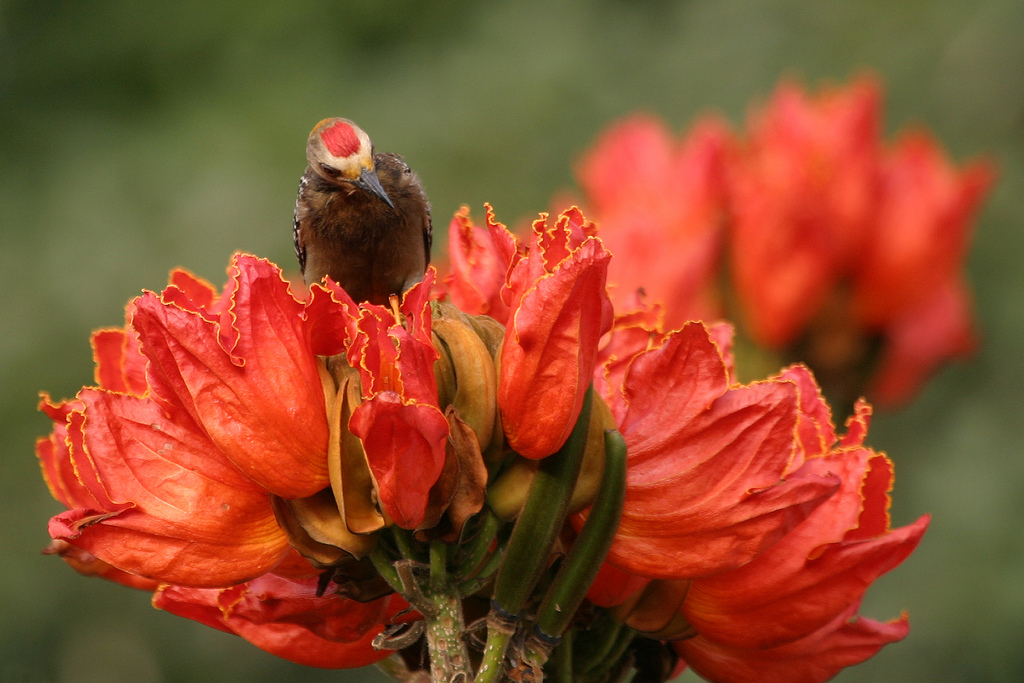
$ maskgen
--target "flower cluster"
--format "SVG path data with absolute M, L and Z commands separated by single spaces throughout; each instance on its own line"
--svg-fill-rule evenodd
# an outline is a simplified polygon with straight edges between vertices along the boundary
M 905 528 L 890 529 L 888 510 L 893 468 L 886 457 L 864 446 L 871 408 L 861 401 L 842 438 L 837 436 L 828 407 L 810 373 L 798 364 L 765 381 L 737 386 L 729 325 L 707 326 L 693 321 L 666 333 L 658 329 L 659 310 L 649 309 L 619 314 L 600 348 L 592 379 L 628 447 L 625 505 L 608 557 L 588 595 L 593 603 L 610 609 L 615 619 L 653 638 L 669 640 L 683 661 L 711 680 L 824 680 L 907 634 L 906 616 L 888 624 L 855 617 L 862 594 L 874 579 L 901 563 L 916 546 L 928 525 L 927 515 Z M 489 211 L 486 228 L 474 226 L 465 212 L 455 216 L 450 232 L 453 273 L 447 280 L 451 299 L 471 312 L 490 312 L 508 320 L 501 307 L 502 242 L 507 233 Z M 571 519 L 577 530 L 585 524 L 587 509 Z M 583 217 L 574 211 L 562 215 L 572 225 Z M 534 224 L 534 237 L 542 235 L 543 223 Z
M 162 293 L 147 293 L 130 303 L 126 327 L 95 333 L 96 384 L 68 402 L 42 402 L 55 430 L 36 449 L 53 495 L 70 509 L 51 520 L 52 549 L 81 571 L 154 592 L 155 606 L 247 638 L 268 651 L 308 665 L 360 666 L 391 654 L 372 645 L 398 624 L 420 618 L 389 582 L 389 572 L 370 557 L 390 543 L 384 530 L 449 540 L 458 559 L 467 529 L 481 535 L 483 498 L 511 524 L 520 514 L 538 465 L 564 446 L 593 383 L 595 404 L 586 417 L 590 437 L 570 503 L 568 529 L 584 530 L 603 470 L 602 449 L 591 447 L 606 427 L 621 430 L 628 448 L 624 508 L 590 601 L 655 643 L 667 643 L 702 674 L 721 679 L 765 659 L 831 673 L 905 634 L 905 623 L 847 622 L 865 586 L 911 552 L 927 522 L 890 532 L 886 515 L 889 461 L 862 446 L 867 410 L 837 443 L 827 409 L 807 371 L 799 366 L 755 385 L 735 385 L 728 326 L 690 323 L 669 332 L 658 331 L 656 309 L 614 315 L 604 288 L 610 258 L 593 225 L 576 209 L 534 224 L 529 244 L 520 243 L 489 211 L 485 228 L 460 211 L 451 225 L 452 273 L 445 279 L 451 305 L 429 301 L 432 274 L 405 295 L 399 311 L 354 302 L 332 282 L 298 298 L 273 264 L 246 255 L 235 257 L 223 292 L 180 270 Z M 752 619 L 767 620 L 780 630 L 753 643 L 731 637 Z M 798 618 L 781 619 L 809 590 L 815 594 Z M 465 577 L 491 578 L 476 561 Z M 679 599 L 650 598 L 667 590 Z
M 333 282 L 295 288 L 270 261 L 235 255 L 223 291 L 180 269 L 161 293 L 148 292 L 129 303 L 124 327 L 94 333 L 95 383 L 68 401 L 41 401 L 54 431 L 37 442 L 37 454 L 52 495 L 68 509 L 50 520 L 51 551 L 80 572 L 152 592 L 154 606 L 245 638 L 264 650 L 306 665 L 337 668 L 380 662 L 401 678 L 428 667 L 438 680 L 540 680 L 548 660 L 578 681 L 607 682 L 632 665 L 649 680 L 665 681 L 686 665 L 710 680 L 825 680 L 908 633 L 906 615 L 886 624 L 856 616 L 866 587 L 913 552 L 929 518 L 893 530 L 888 514 L 893 464 L 865 445 L 871 407 L 860 401 L 841 436 L 813 375 L 798 363 L 757 382 L 739 383 L 731 325 L 688 321 L 720 311 L 713 280 L 722 246 L 721 217 L 740 180 L 726 181 L 727 130 L 709 122 L 676 155 L 649 121 L 635 120 L 612 132 L 585 165 L 601 228 L 576 208 L 536 220 L 522 241 L 488 212 L 481 226 L 463 208 L 449 229 L 450 268 L 441 286 L 434 270 L 388 306 L 358 303 Z M 915 199 L 886 201 L 885 215 L 913 232 L 929 209 Z M 783 153 L 750 148 L 743 163 L 796 170 Z M 856 303 L 858 324 L 889 325 L 887 307 Z M 819 156 L 844 135 L 821 130 L 806 146 Z M 862 192 L 852 179 L 830 200 L 837 211 Z M 819 314 L 778 314 L 791 333 Z M 871 301 L 872 284 L 855 278 L 850 301 Z M 648 295 L 607 282 L 632 283 L 643 268 Z M 672 195 L 652 180 L 671 167 Z M 828 265 L 850 279 L 853 258 Z M 907 191 L 931 183 L 908 170 Z M 841 247 L 871 254 L 868 241 Z M 482 649 L 470 635 L 486 632 Z
M 96 387 L 84 388 L 74 400 L 55 403 L 45 397 L 41 407 L 54 421 L 54 433 L 37 443 L 37 452 L 52 495 L 70 509 L 50 520 L 51 548 L 78 570 L 154 592 L 154 605 L 243 636 L 265 650 L 301 663 L 320 666 L 359 666 L 382 658 L 369 644 L 384 622 L 407 605 L 395 596 L 380 596 L 363 603 L 335 595 L 318 595 L 318 571 L 289 546 L 288 534 L 275 515 L 274 498 L 297 499 L 315 494 L 330 484 L 327 454 L 329 431 L 324 384 L 330 380 L 316 354 L 333 354 L 343 347 L 345 329 L 328 324 L 342 307 L 319 290 L 307 304 L 294 298 L 275 265 L 241 255 L 231 265 L 229 282 L 223 293 L 184 271 L 173 271 L 168 287 L 160 294 L 147 293 L 131 302 L 125 328 L 100 330 L 93 335 Z
M 811 97 L 791 81 L 780 85 L 765 107 L 754 111 L 743 134 L 734 134 L 714 116 L 702 120 L 677 144 L 658 119 L 641 114 L 627 118 L 606 131 L 579 164 L 578 177 L 593 218 L 602 226 L 602 238 L 617 257 L 609 274 L 617 304 L 628 301 L 639 287 L 665 307 L 665 325 L 675 327 L 690 319 L 726 318 L 740 323 L 743 337 L 792 361 L 807 362 L 831 395 L 848 407 L 864 391 L 883 406 L 906 402 L 936 367 L 973 349 L 974 334 L 962 268 L 975 213 L 994 176 L 988 163 L 975 162 L 962 169 L 952 167 L 928 132 L 913 129 L 888 146 L 880 138 L 880 90 L 873 80 L 865 78 Z

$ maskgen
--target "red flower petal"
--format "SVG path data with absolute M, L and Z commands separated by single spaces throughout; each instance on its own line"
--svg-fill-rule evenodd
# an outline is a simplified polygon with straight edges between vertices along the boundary
M 862 446 L 866 439 L 872 413 L 872 407 L 864 400 L 860 398 L 854 406 L 854 411 L 852 415 L 847 418 L 846 425 L 847 432 L 839 438 L 839 447 Z
M 92 336 L 93 359 L 96 365 L 94 373 L 97 385 L 102 388 L 123 393 L 129 393 L 141 396 L 148 392 L 148 384 L 146 380 L 146 372 L 147 360 L 140 350 L 138 337 L 133 328 L 125 329 L 105 329 L 94 332 Z
M 897 566 L 914 550 L 928 524 L 927 516 L 908 526 L 889 532 L 888 527 L 888 490 L 891 483 L 891 468 L 886 458 L 860 447 L 806 462 L 805 469 L 840 475 L 841 490 L 820 506 L 803 523 L 753 561 L 733 571 L 693 582 L 682 613 L 707 640 L 739 649 L 773 648 L 802 638 L 830 624 L 852 604 L 858 604 L 868 586 L 882 574 Z
M 47 395 L 43 393 L 39 409 L 47 414 L 54 422 L 54 429 L 49 437 L 37 439 L 36 450 L 45 480 L 53 497 L 68 508 L 100 508 L 109 500 L 102 491 L 98 499 L 80 479 L 71 457 L 71 445 L 68 432 L 68 422 L 72 413 L 80 413 L 83 408 L 81 401 L 53 403 Z
M 436 405 L 406 404 L 396 392 L 382 392 L 365 401 L 353 412 L 349 426 L 352 432 L 363 441 L 370 469 L 375 479 L 381 506 L 386 514 L 398 525 L 407 529 L 414 529 L 423 522 L 430 490 L 439 477 L 445 461 L 445 445 L 448 434 L 448 422 Z
M 867 328 L 876 329 L 888 326 L 930 297 L 932 292 L 957 279 L 962 266 L 976 211 L 994 179 L 994 172 L 989 164 L 977 162 L 960 171 L 950 164 L 937 144 L 924 131 L 916 131 L 902 136 L 885 161 L 883 191 L 879 206 L 877 222 L 867 250 L 859 259 L 855 287 L 857 314 Z
M 749 143 L 733 161 L 730 188 L 731 267 L 735 288 L 741 302 L 748 329 L 759 343 L 776 348 L 790 342 L 822 306 L 837 281 L 861 251 L 869 235 L 878 195 L 879 89 L 871 80 L 863 79 L 845 89 L 826 92 L 813 101 L 795 84 L 785 83 L 776 90 L 767 108 L 752 119 Z
M 136 299 L 133 323 L 142 341 L 143 351 L 150 360 L 149 379 L 156 399 L 170 406 L 180 406 L 245 474 L 270 491 L 286 497 L 308 496 L 327 485 L 326 453 L 327 439 L 326 409 L 317 366 L 304 325 L 303 306 L 290 293 L 276 266 L 244 255 L 237 257 L 233 270 L 231 304 L 215 323 L 205 315 L 163 303 L 151 293 Z
M 93 390 L 83 390 L 84 413 L 72 413 L 70 423 L 71 460 L 79 478 L 100 504 L 95 508 L 78 508 L 54 517 L 50 524 L 51 535 L 83 549 L 120 570 L 161 581 L 194 586 L 225 586 L 265 573 L 280 560 L 288 546 L 284 534 L 278 529 L 267 494 L 228 462 L 183 413 L 169 416 L 151 400 Z
M 47 554 L 55 554 L 60 556 L 65 562 L 79 573 L 86 576 L 97 576 L 124 586 L 141 590 L 154 591 L 161 584 L 157 581 L 124 572 L 98 559 L 86 551 L 61 540 L 54 540 L 43 552 Z
M 490 229 L 474 226 L 468 208 L 464 206 L 454 215 L 449 228 L 449 256 L 451 263 L 451 274 L 445 278 L 451 300 L 462 312 L 471 315 L 487 314 L 503 322 L 508 317 L 508 307 L 501 299 L 501 291 L 505 283 L 509 262 L 500 254 Z
M 610 255 L 595 238 L 588 238 L 570 251 L 569 234 L 574 230 L 570 214 L 564 214 L 550 233 L 535 233 L 529 258 L 519 262 L 513 277 L 514 305 L 502 348 L 498 401 L 509 446 L 525 457 L 539 459 L 554 453 L 566 440 L 582 407 L 583 396 L 592 379 L 597 356 L 598 341 L 611 326 L 611 308 L 604 288 Z M 552 266 L 556 256 L 565 256 Z
M 435 272 L 431 268 L 423 281 L 413 286 L 403 297 L 402 311 L 405 316 L 405 324 L 398 320 L 389 308 L 364 303 L 359 310 L 360 316 L 355 325 L 347 357 L 350 365 L 359 371 L 364 399 L 382 392 L 397 392 L 405 403 L 411 401 L 438 406 L 436 379 L 433 370 L 433 364 L 439 357 L 431 338 L 429 294 Z
M 174 269 L 170 275 L 168 288 L 161 294 L 165 301 L 175 304 L 195 312 L 203 312 L 213 318 L 219 315 L 229 303 L 228 297 L 219 295 L 213 285 L 183 269 Z
M 660 431 L 648 427 L 642 420 L 623 429 L 629 450 L 626 499 L 620 526 L 608 560 L 620 567 L 643 576 L 672 579 L 706 576 L 744 565 L 786 533 L 836 490 L 836 479 L 814 473 L 798 473 L 784 480 L 784 475 L 798 465 L 800 454 L 795 444 L 798 392 L 790 382 L 766 382 L 728 390 L 705 410 L 688 420 L 668 421 L 669 410 L 651 414 L 661 425 Z M 681 392 L 683 410 L 689 413 L 700 405 Z M 627 383 L 658 375 L 656 364 L 647 372 L 627 379 Z M 642 436 L 633 442 L 634 431 Z
M 709 336 L 716 345 L 721 355 L 731 384 L 736 382 L 736 376 L 735 359 L 733 349 L 733 345 L 735 332 L 734 327 L 729 323 L 722 322 L 706 325 Z
M 500 263 L 505 265 L 505 281 L 499 293 L 503 306 L 499 307 L 495 305 L 493 316 L 503 325 L 507 325 L 513 298 L 513 294 L 510 288 L 511 279 L 514 271 L 520 262 L 527 254 L 527 249 L 504 224 L 496 220 L 493 210 L 489 204 L 485 204 L 487 228 Z
M 357 332 L 357 324 L 359 317 L 359 307 L 343 289 L 328 278 L 323 285 L 315 284 L 310 287 L 309 299 L 306 303 L 305 315 L 310 336 L 311 351 L 317 355 L 332 356 L 346 353 Z
M 710 338 L 707 330 L 702 323 L 690 323 L 678 331 L 666 335 L 659 346 L 633 357 L 623 384 L 621 399 L 612 403 L 624 402 L 625 410 L 619 424 L 620 431 L 626 436 L 630 452 L 631 466 L 642 459 L 650 444 L 665 438 L 667 430 L 687 424 L 710 407 L 714 401 L 725 393 L 729 385 L 727 371 L 720 351 Z
M 386 597 L 362 603 L 332 593 L 316 596 L 318 577 L 301 580 L 293 580 L 270 573 L 248 582 L 245 590 L 231 606 L 233 616 L 242 617 L 256 626 L 278 622 L 302 626 L 321 638 L 333 642 L 355 642 L 384 620 L 389 601 Z
M 354 668 L 371 664 L 390 655 L 390 651 L 373 649 L 372 642 L 390 612 L 391 597 L 364 603 L 358 603 L 333 594 L 316 597 L 316 580 L 294 581 L 271 575 L 267 575 L 242 585 L 222 590 L 184 588 L 177 586 L 164 586 L 154 596 L 154 606 L 218 629 L 239 635 L 263 650 L 300 664 L 325 668 Z
M 606 131 L 578 167 L 577 174 L 607 248 L 616 255 L 609 267 L 609 280 L 617 310 L 636 289 L 642 287 L 653 301 L 664 303 L 666 324 L 674 328 L 694 319 L 717 317 L 717 307 L 707 291 L 711 282 L 719 249 L 724 193 L 723 163 L 729 134 L 722 122 L 709 118 L 698 122 L 689 136 L 677 145 L 661 121 L 647 115 L 629 117 Z
M 795 365 L 780 373 L 779 377 L 795 382 L 799 390 L 800 402 L 798 429 L 798 435 L 804 451 L 804 457 L 817 457 L 827 453 L 836 440 L 836 435 L 832 420 L 831 411 L 820 390 L 813 376 L 805 366 Z
M 594 382 L 595 389 L 605 400 L 612 412 L 617 424 L 621 424 L 628 409 L 622 393 L 622 388 L 626 374 L 633 359 L 650 348 L 662 335 L 654 331 L 643 318 L 637 321 L 636 316 L 628 314 L 617 319 L 598 353 L 598 369 L 595 373 Z
M 910 629 L 905 615 L 894 622 L 884 623 L 862 618 L 851 619 L 858 605 L 852 605 L 830 624 L 798 641 L 774 648 L 762 650 L 739 650 L 720 645 L 701 636 L 672 643 L 678 653 L 702 677 L 723 683 L 757 681 L 768 683 L 820 683 L 831 679 L 843 668 L 857 664 L 873 656 L 885 645 L 903 639 Z
M 881 405 L 895 407 L 909 401 L 924 382 L 946 360 L 969 355 L 976 347 L 976 336 L 973 327 L 970 297 L 964 284 L 957 279 L 941 285 L 916 308 L 909 310 L 887 330 L 887 345 L 881 362 L 872 379 L 870 390 L 871 399 Z
M 605 561 L 601 566 L 596 577 L 587 592 L 587 598 L 599 607 L 612 607 L 623 604 L 632 596 L 646 587 L 651 580 L 622 570 Z

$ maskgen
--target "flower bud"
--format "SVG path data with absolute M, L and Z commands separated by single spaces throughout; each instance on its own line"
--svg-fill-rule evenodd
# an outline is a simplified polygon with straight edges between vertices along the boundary
M 442 375 L 445 380 L 454 380 L 454 392 L 448 387 L 442 388 L 439 380 L 439 398 L 451 396 L 450 403 L 461 417 L 474 431 L 481 449 L 486 449 L 491 441 L 494 430 L 496 406 L 496 373 L 491 354 L 484 342 L 474 329 L 460 317 L 442 315 L 433 318 L 432 325 L 436 347 L 442 358 L 435 362 L 435 369 L 445 356 L 449 363 L 443 365 Z M 450 379 L 446 374 L 449 367 L 451 372 Z M 442 401 L 441 408 L 446 407 Z
M 588 429 L 586 449 L 584 453 L 582 466 L 569 503 L 569 515 L 577 512 L 591 505 L 599 487 L 604 468 L 605 450 L 604 434 L 606 430 L 615 428 L 614 418 L 605 401 L 595 394 Z M 517 456 L 488 489 L 488 503 L 497 515 L 506 522 L 516 519 L 521 511 L 540 461 Z

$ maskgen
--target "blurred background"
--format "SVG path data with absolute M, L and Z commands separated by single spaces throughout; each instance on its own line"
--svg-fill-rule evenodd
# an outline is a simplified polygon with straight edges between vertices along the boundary
M 638 108 L 658 113 L 680 131 L 702 112 L 717 111 L 738 126 L 751 102 L 764 99 L 784 74 L 816 86 L 871 70 L 885 83 L 887 135 L 909 124 L 926 124 L 959 161 L 984 153 L 997 160 L 1000 178 L 981 216 L 969 266 L 985 343 L 973 361 L 945 370 L 906 412 L 877 416 L 869 442 L 896 462 L 893 522 L 900 526 L 929 511 L 935 518 L 917 553 L 870 589 L 862 613 L 883 620 L 910 610 L 910 637 L 838 677 L 838 681 L 1024 681 L 1024 454 L 1022 447 L 1024 304 L 1024 3 L 1014 0 L 628 2 L 624 0 L 492 2 L 320 2 L 9 0 L 0 2 L 0 653 L 0 681 L 79 683 L 380 681 L 377 673 L 310 670 L 268 656 L 239 639 L 152 609 L 146 594 L 78 575 L 56 558 L 42 556 L 48 518 L 62 509 L 47 493 L 33 453 L 34 440 L 49 431 L 48 419 L 35 411 L 38 390 L 67 398 L 93 379 L 88 334 L 95 328 L 122 324 L 124 304 L 143 289 L 161 289 L 171 268 L 182 265 L 220 285 L 231 252 L 245 249 L 292 268 L 291 217 L 307 132 L 321 118 L 342 114 L 367 129 L 380 150 L 399 151 L 419 173 L 432 199 L 437 244 L 445 248 L 449 217 L 464 202 L 480 217 L 486 200 L 508 224 L 547 208 L 552 193 L 572 186 L 572 164 L 607 123 Z

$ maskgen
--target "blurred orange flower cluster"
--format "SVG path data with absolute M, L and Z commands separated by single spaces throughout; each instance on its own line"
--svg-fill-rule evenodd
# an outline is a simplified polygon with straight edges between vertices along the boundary
M 809 363 L 828 393 L 848 407 L 865 388 L 871 399 L 888 407 L 908 401 L 938 366 L 973 349 L 975 337 L 963 267 L 974 217 L 994 175 L 988 162 L 974 162 L 962 169 L 954 168 L 926 130 L 911 130 L 889 146 L 881 139 L 881 98 L 877 82 L 867 77 L 811 96 L 795 83 L 783 82 L 765 106 L 752 111 L 745 131 L 734 135 L 719 118 L 705 117 L 677 143 L 657 117 L 635 114 L 609 128 L 583 158 L 577 172 L 590 215 L 601 227 L 602 238 L 616 257 L 609 274 L 615 301 L 625 303 L 642 287 L 651 300 L 664 305 L 664 325 L 674 328 L 687 320 L 726 318 L 739 324 L 741 337 L 786 360 Z

